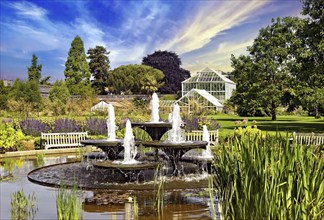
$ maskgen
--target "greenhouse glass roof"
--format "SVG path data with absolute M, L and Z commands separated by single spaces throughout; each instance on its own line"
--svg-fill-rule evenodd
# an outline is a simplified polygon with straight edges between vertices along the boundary
M 219 107 L 223 107 L 223 106 L 219 101 L 219 100 L 205 90 L 195 89 L 190 90 L 185 96 L 184 96 L 177 101 L 176 102 L 176 103 L 180 101 L 185 98 L 189 97 L 195 94 L 196 93 L 197 93 L 204 98 L 214 105 L 214 106 Z
M 220 71 L 216 71 L 208 67 L 206 68 L 200 72 L 197 73 L 197 75 L 191 77 L 184 81 L 182 82 L 184 83 L 203 82 L 226 82 L 235 84 L 234 83 L 234 82 L 224 76 Z

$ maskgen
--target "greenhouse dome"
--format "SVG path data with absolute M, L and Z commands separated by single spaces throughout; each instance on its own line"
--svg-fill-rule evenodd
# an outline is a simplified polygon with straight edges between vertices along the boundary
M 221 71 L 217 71 L 207 67 L 200 72 L 199 71 L 196 75 L 189 78 L 182 82 L 182 97 L 183 97 L 193 89 L 204 90 L 206 91 L 216 98 L 221 102 L 219 103 L 224 103 L 225 100 L 230 98 L 234 89 L 236 88 L 236 84 L 232 81 L 223 75 Z

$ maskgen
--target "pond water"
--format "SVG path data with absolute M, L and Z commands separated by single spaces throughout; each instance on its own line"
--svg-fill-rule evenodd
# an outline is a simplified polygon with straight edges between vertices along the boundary
M 214 215 L 206 187 L 207 184 L 199 180 L 189 176 L 185 187 L 178 187 L 178 189 L 168 189 L 165 193 L 165 204 L 163 212 L 163 217 L 157 217 L 153 209 L 153 205 L 155 198 L 154 190 L 150 189 L 136 190 L 120 190 L 116 189 L 84 190 L 79 190 L 78 194 L 81 199 L 84 219 L 133 219 L 133 202 L 127 202 L 129 197 L 136 198 L 138 205 L 139 219 L 213 219 Z M 35 159 L 29 158 L 19 158 L 7 159 L 0 161 L 0 192 L 1 196 L 0 205 L 0 219 L 6 220 L 11 218 L 10 210 L 11 208 L 10 204 L 12 193 L 17 192 L 23 188 L 25 195 L 35 193 L 38 208 L 35 218 L 45 220 L 57 219 L 56 200 L 57 188 L 40 185 L 30 182 L 27 178 L 28 173 L 38 167 L 61 163 L 72 162 L 75 160 L 75 156 L 54 156 L 52 157 L 45 157 L 43 161 L 39 162 Z M 216 216 L 219 220 L 219 214 L 216 209 Z M 178 186 L 180 184 L 175 181 Z M 217 210 L 217 202 L 215 206 Z

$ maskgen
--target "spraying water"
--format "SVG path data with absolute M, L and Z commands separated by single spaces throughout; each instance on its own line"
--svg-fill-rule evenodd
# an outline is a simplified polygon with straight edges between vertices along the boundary
M 180 143 L 185 141 L 185 137 L 183 129 L 181 129 L 182 124 L 183 124 L 182 120 L 180 116 L 180 108 L 178 104 L 175 104 L 174 107 L 171 118 L 172 124 L 172 128 L 169 132 L 168 141 L 172 143 Z
M 158 121 L 159 123 L 159 99 L 156 93 L 153 93 L 151 103 L 150 102 L 151 106 L 151 122 L 157 123 Z
M 115 114 L 113 105 L 109 103 L 108 108 L 108 117 L 107 121 L 108 135 L 108 139 L 106 140 L 112 141 L 116 140 L 116 131 L 115 118 Z
M 137 149 L 135 145 L 135 141 L 134 137 L 130 120 L 127 120 L 126 123 L 126 130 L 124 140 L 124 159 L 122 163 L 123 164 L 130 164 L 137 163 L 139 162 L 135 160 L 135 157 L 137 153 Z
M 203 151 L 202 156 L 204 158 L 213 158 L 213 156 L 211 152 L 210 145 L 210 138 L 208 130 L 206 125 L 203 125 L 203 141 L 206 141 L 208 143 L 206 147 L 206 149 L 207 150 Z

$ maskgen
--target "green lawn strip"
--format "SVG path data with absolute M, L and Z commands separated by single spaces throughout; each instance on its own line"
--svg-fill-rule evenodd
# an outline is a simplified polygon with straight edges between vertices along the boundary
M 243 117 L 232 115 L 226 115 L 223 114 L 219 115 L 209 116 L 217 121 L 221 126 L 220 131 L 219 129 L 219 134 L 221 138 L 232 135 L 234 131 L 234 129 L 240 126 L 249 126 L 256 125 L 262 132 L 267 133 L 274 136 L 277 132 L 284 136 L 288 133 L 297 132 L 315 132 L 324 133 L 324 119 L 315 119 L 314 117 L 304 116 L 278 116 L 276 121 L 272 121 L 270 117 Z M 244 119 L 248 119 L 248 123 L 235 124 L 236 121 L 243 121 Z M 254 120 L 257 123 L 253 123 Z

